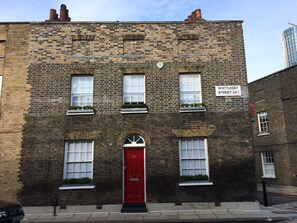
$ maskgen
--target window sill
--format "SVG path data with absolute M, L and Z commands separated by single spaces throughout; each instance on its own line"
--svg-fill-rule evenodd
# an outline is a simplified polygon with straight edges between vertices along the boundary
M 96 187 L 92 185 L 73 185 L 71 186 L 65 186 L 59 187 L 59 190 L 73 190 L 88 189 L 93 189 Z
M 270 135 L 270 133 L 259 133 L 258 136 L 265 136 Z
M 190 182 L 185 182 L 179 183 L 179 186 L 209 186 L 213 185 L 213 182 L 203 181 L 199 182 L 201 181 L 188 181 Z
M 180 108 L 179 112 L 183 113 L 188 112 L 205 112 L 206 111 L 206 107 L 194 107 L 190 108 Z
M 148 112 L 147 108 L 124 108 L 126 109 L 121 109 L 121 114 L 126 114 L 141 113 L 148 113 Z
M 67 116 L 71 116 L 82 115 L 93 115 L 95 113 L 94 110 L 95 109 L 91 109 L 89 110 L 67 110 Z
M 261 176 L 262 179 L 276 179 L 276 177 L 274 176 Z

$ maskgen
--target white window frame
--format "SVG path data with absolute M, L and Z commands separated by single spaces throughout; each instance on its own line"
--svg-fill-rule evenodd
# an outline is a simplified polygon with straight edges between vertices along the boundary
M 198 104 L 203 102 L 202 98 L 201 85 L 201 74 L 197 73 L 183 73 L 179 74 L 179 88 L 180 96 L 179 94 L 180 100 L 179 98 L 180 104 L 180 105 L 185 104 Z M 198 77 L 199 87 L 198 91 L 196 91 L 193 89 L 189 89 L 183 90 L 181 89 L 182 83 L 181 77 L 191 78 L 192 76 L 196 76 Z M 187 99 L 187 103 L 183 103 L 182 100 L 182 94 L 185 93 L 190 94 L 192 91 L 192 94 L 198 93 L 200 101 L 195 101 L 195 97 L 193 101 L 194 102 L 189 102 Z
M 263 175 L 262 178 L 276 178 L 275 171 L 274 157 L 273 152 L 261 152 L 261 159 Z M 272 174 L 267 173 L 267 167 L 270 167 L 273 172 Z M 268 159 L 268 163 L 267 161 Z
M 179 153 L 180 171 L 180 176 L 184 176 L 182 172 L 182 160 L 205 160 L 206 175 L 209 176 L 209 169 L 208 156 L 208 152 L 207 139 L 205 138 L 181 138 L 179 141 Z M 190 141 L 197 140 L 203 140 L 204 146 L 205 157 L 201 158 L 202 157 L 192 157 L 182 158 L 182 140 Z
M 145 147 L 145 142 L 143 138 L 139 135 L 132 135 L 128 137 L 127 137 L 124 142 L 123 147 Z
M 134 74 L 124 74 L 123 77 L 123 104 L 144 104 L 146 103 L 145 86 L 145 75 L 140 73 L 136 73 Z M 130 99 L 130 101 L 125 101 L 125 98 L 126 94 L 134 94 L 132 93 L 136 94 L 136 93 L 132 91 L 127 91 L 129 90 L 125 89 L 125 82 L 127 78 L 131 77 L 132 76 L 142 76 L 143 78 L 143 92 L 137 92 L 139 93 L 143 93 L 143 102 L 139 102 L 138 100 L 135 102 Z
M 203 140 L 204 146 L 205 157 L 204 158 L 205 160 L 206 174 L 209 178 L 209 167 L 208 152 L 208 148 L 207 139 L 205 138 L 200 138 L 196 137 L 198 138 L 180 138 L 179 141 L 179 158 L 180 172 L 180 176 L 183 176 L 182 171 L 182 161 L 181 148 L 182 150 L 181 141 L 184 140 Z M 213 182 L 206 181 L 208 182 L 200 181 L 202 182 L 199 181 L 195 182 L 185 182 L 179 183 L 179 186 L 206 186 L 213 185 Z M 193 159 L 192 157 L 191 159 Z
M 262 135 L 269 134 L 269 130 L 268 123 L 269 123 L 268 118 L 268 113 L 265 111 L 261 112 L 260 112 L 257 114 L 258 122 L 259 135 Z M 264 117 L 262 116 L 266 116 L 267 121 L 262 122 L 264 121 L 261 120 L 261 117 Z
M 67 166 L 68 163 L 91 163 L 91 177 L 88 178 L 93 179 L 93 173 L 94 155 L 94 141 L 84 140 L 81 141 L 66 141 L 65 143 L 65 147 L 64 152 L 65 150 L 64 157 L 64 170 L 63 179 L 68 179 L 67 172 L 68 171 Z M 68 149 L 71 143 L 75 144 L 82 143 L 91 143 L 92 149 L 91 160 L 86 160 L 72 161 L 68 161 Z M 81 176 L 83 177 L 78 177 L 80 178 L 87 177 L 85 176 Z
M 94 77 L 91 75 L 73 75 L 71 78 L 71 106 L 79 106 L 83 107 L 84 106 L 93 106 L 93 102 L 94 88 Z M 72 92 L 74 91 L 74 80 L 77 78 L 92 78 L 92 82 L 91 86 L 92 88 L 91 93 L 76 92 Z M 79 100 L 79 103 L 76 105 L 74 105 L 74 102 L 73 97 L 76 95 L 78 95 L 78 97 L 82 97 L 91 98 L 91 103 L 89 103 Z M 87 95 L 88 94 L 90 95 Z

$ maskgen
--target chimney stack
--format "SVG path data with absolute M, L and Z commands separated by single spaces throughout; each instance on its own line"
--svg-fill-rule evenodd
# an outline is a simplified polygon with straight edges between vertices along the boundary
M 50 21 L 54 21 L 58 20 L 58 14 L 57 14 L 55 9 L 50 9 L 50 14 L 49 19 Z
M 197 9 L 191 13 L 191 16 L 190 14 L 186 20 L 185 18 L 185 21 L 190 22 L 194 21 L 198 21 L 202 19 L 201 9 Z
M 60 8 L 60 18 L 58 18 L 58 15 L 55 9 L 50 9 L 50 14 L 48 22 L 49 21 L 62 21 L 64 22 L 71 21 L 71 17 L 70 19 L 68 12 L 69 14 L 69 12 L 65 4 L 62 4 Z
M 69 10 L 67 8 L 65 4 L 62 4 L 60 8 L 60 21 L 68 21 L 72 20 L 70 19 L 68 14 Z

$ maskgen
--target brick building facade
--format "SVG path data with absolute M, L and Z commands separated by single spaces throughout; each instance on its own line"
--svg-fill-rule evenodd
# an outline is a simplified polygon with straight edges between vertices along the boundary
M 280 192 L 289 194 L 293 193 L 296 194 L 297 178 L 296 179 L 297 171 L 296 160 L 297 156 L 296 143 L 296 126 L 297 122 L 296 113 L 297 106 L 296 101 L 297 89 L 296 91 L 297 73 L 297 65 L 289 68 L 282 70 L 250 83 L 249 84 L 250 100 L 254 103 L 255 121 L 253 124 L 253 131 L 255 154 L 256 174 L 258 182 L 264 181 L 268 183 L 271 190 L 276 189 Z
M 60 205 L 97 204 L 124 204 L 124 207 L 134 204 L 142 204 L 157 202 L 171 202 L 179 204 L 186 202 L 210 202 L 255 201 L 256 186 L 255 181 L 251 131 L 248 104 L 248 92 L 242 26 L 242 21 L 206 21 L 197 16 L 184 22 L 84 22 L 50 21 L 17 25 L 28 34 L 23 33 L 25 58 L 22 65 L 21 88 L 14 89 L 24 92 L 15 100 L 22 101 L 21 109 L 2 111 L 1 124 L 6 122 L 5 115 L 18 115 L 20 120 L 12 119 L 20 126 L 19 141 L 10 138 L 9 142 L 19 143 L 11 146 L 16 150 L 13 167 L 16 171 L 14 182 L 18 191 L 18 199 L 25 205 L 50 205 L 54 200 L 58 200 Z M 9 73 L 4 70 L 2 108 L 10 95 L 4 91 L 19 77 L 14 74 L 8 79 Z M 216 86 L 235 86 L 240 89 L 240 94 L 220 96 L 216 94 Z M 11 147 L 7 146 L 0 149 L 11 152 Z M 0 134 L 9 136 L 9 132 Z
M 27 82 L 28 74 L 28 59 L 29 34 L 30 25 L 27 23 L 10 23 L 5 24 L 1 23 L 0 26 L 0 149 L 1 153 L 0 158 L 0 198 L 14 201 L 18 200 L 17 195 L 22 187 L 22 184 L 19 178 L 20 172 L 20 166 L 21 146 L 23 138 L 23 126 L 25 122 L 24 116 L 28 111 L 30 95 L 30 86 Z

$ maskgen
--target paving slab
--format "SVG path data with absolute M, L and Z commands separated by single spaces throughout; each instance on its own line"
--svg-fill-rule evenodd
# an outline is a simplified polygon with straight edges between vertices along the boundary
M 271 214 L 271 211 L 267 211 L 263 210 L 262 211 L 258 210 L 260 211 L 249 211 L 251 212 L 247 211 L 247 214 L 248 212 L 250 218 L 269 218 Z
M 39 216 L 32 221 L 33 222 L 49 222 L 56 216 L 48 215 L 41 215 Z
M 110 213 L 107 218 L 106 221 L 124 221 L 125 219 L 125 215 L 120 213 Z
M 148 213 L 147 211 L 147 215 L 156 215 L 161 216 L 161 212 L 159 211 L 149 211 Z
M 161 215 L 166 216 L 178 216 L 178 212 L 176 211 L 161 211 Z
M 144 221 L 158 221 L 163 220 L 164 216 L 162 216 L 160 212 L 149 212 L 149 213 L 143 216 Z
M 220 219 L 225 219 L 223 218 L 227 219 L 230 219 L 237 218 L 229 212 L 227 211 L 221 210 L 219 211 L 212 211 L 212 213 Z
M 90 213 L 98 211 L 99 210 L 97 210 L 95 205 L 80 205 L 82 206 L 76 205 L 78 206 L 67 206 L 66 209 L 59 209 L 58 207 L 57 212 L 60 213 Z
M 234 210 L 230 211 L 231 214 L 232 212 L 232 216 L 233 215 L 237 218 L 245 219 L 246 218 L 250 218 L 252 217 L 252 213 L 254 212 L 248 211 L 238 211 L 240 210 L 232 211 Z
M 73 217 L 68 221 L 73 222 L 84 222 L 88 220 L 91 216 L 91 214 L 88 214 L 83 213 L 79 214 L 74 214 Z
M 67 222 L 72 218 L 74 214 L 61 214 L 59 215 L 55 216 L 48 222 Z
M 54 213 L 54 209 L 53 206 L 23 206 L 22 208 L 25 214 L 25 215 L 30 214 L 52 214 Z M 58 206 L 57 209 L 58 211 Z
M 32 215 L 25 215 L 24 219 L 21 221 L 25 223 L 33 222 L 36 218 L 40 216 L 39 214 L 36 214 Z
M 105 213 L 95 213 L 91 214 L 91 216 L 86 220 L 92 222 L 102 221 L 106 221 L 106 220 L 109 215 L 109 213 L 107 212 Z
M 179 216 L 188 215 L 186 216 L 191 215 L 196 215 L 195 211 L 193 210 L 179 210 L 181 211 L 177 211 L 177 212 Z
M 143 221 L 144 219 L 144 214 L 126 214 L 125 217 L 125 221 Z
M 200 219 L 217 219 L 217 216 L 215 215 L 210 211 L 202 211 L 198 210 L 200 211 L 195 211 L 197 215 L 199 218 Z
M 180 218 L 178 219 L 183 220 L 197 220 L 200 218 L 196 215 L 182 215 L 178 217 Z

